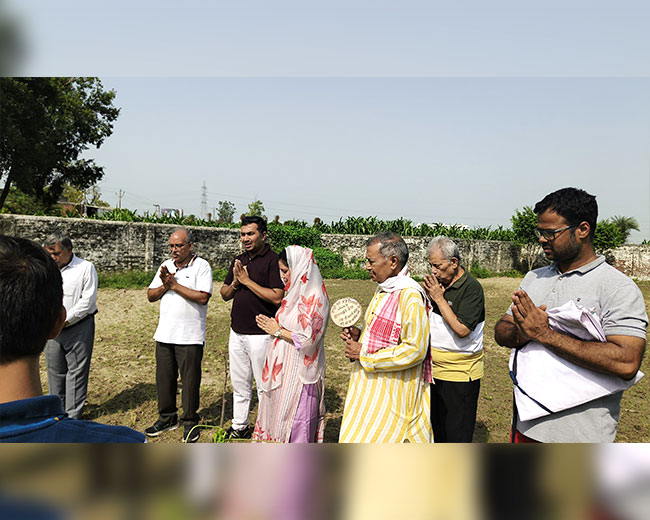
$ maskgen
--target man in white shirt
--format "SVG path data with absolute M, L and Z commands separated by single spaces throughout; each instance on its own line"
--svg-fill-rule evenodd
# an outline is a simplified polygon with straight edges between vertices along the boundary
M 156 378 L 159 418 L 153 425 L 145 430 L 146 436 L 155 437 L 165 431 L 175 429 L 179 426 L 176 401 L 178 372 L 181 377 L 183 414 L 180 419 L 184 426 L 183 442 L 196 442 L 200 435 L 197 426 L 200 418 L 198 414 L 201 376 L 201 365 L 205 340 L 207 305 L 212 293 L 212 271 L 208 262 L 194 254 L 192 233 L 185 229 L 177 229 L 170 236 L 169 243 L 171 258 L 162 264 L 148 289 L 147 296 L 150 302 L 160 301 L 160 319 L 154 338 L 156 342 Z
M 95 323 L 94 316 L 97 312 L 96 302 L 98 281 L 96 271 L 93 264 L 74 255 L 72 241 L 66 236 L 56 234 L 48 237 L 45 242 L 45 248 L 60 269 L 63 282 L 63 302 L 67 315 L 64 327 L 57 337 L 48 341 L 45 348 L 48 379 L 49 393 L 61 397 L 64 411 L 73 419 L 80 419 L 86 399 L 90 365 L 94 342 Z

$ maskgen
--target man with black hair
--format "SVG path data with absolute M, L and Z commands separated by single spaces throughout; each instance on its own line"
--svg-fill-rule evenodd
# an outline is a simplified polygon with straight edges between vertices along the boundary
M 91 360 L 94 343 L 96 304 L 98 278 L 94 265 L 90 262 L 80 258 L 73 253 L 73 245 L 70 237 L 59 234 L 54 234 L 47 237 L 44 246 L 61 271 L 63 282 L 63 303 L 67 313 L 67 319 L 60 334 L 47 342 L 45 351 L 48 379 L 49 393 L 59 397 L 67 414 L 72 418 L 80 419 L 86 399 Z
M 144 435 L 126 427 L 105 425 L 89 421 L 70 419 L 63 410 L 60 398 L 55 395 L 42 395 L 39 367 L 39 360 L 48 339 L 57 337 L 66 320 L 66 310 L 63 304 L 62 277 L 58 266 L 48 255 L 45 250 L 33 242 L 22 238 L 0 235 L 0 442 L 144 442 Z
M 277 254 L 273 252 L 265 241 L 267 236 L 267 224 L 263 218 L 256 216 L 243 216 L 241 223 L 240 239 L 245 252 L 233 259 L 220 293 L 225 302 L 233 299 L 229 345 L 230 373 L 233 390 L 233 417 L 232 424 L 228 431 L 228 436 L 237 439 L 250 438 L 252 433 L 248 418 L 252 393 L 252 379 L 254 378 L 259 388 L 266 353 L 271 337 L 257 325 L 255 317 L 259 314 L 274 317 L 284 295 L 284 285 L 281 279 Z
M 537 234 L 546 258 L 552 261 L 551 265 L 529 272 L 513 295 L 510 310 L 495 324 L 495 340 L 502 346 L 518 349 L 533 341 L 571 364 L 623 380 L 632 380 L 637 374 L 644 354 L 648 321 L 641 292 L 631 279 L 605 262 L 605 257 L 595 254 L 593 240 L 598 214 L 596 198 L 581 189 L 565 188 L 548 195 L 534 206 L 538 219 Z M 514 442 L 612 442 L 616 434 L 622 390 L 571 407 L 522 422 L 515 409 L 512 437 Z M 593 315 L 601 323 L 605 341 L 585 341 L 550 327 L 548 310 L 559 308 L 569 302 Z M 537 396 L 536 401 L 540 403 L 544 396 Z

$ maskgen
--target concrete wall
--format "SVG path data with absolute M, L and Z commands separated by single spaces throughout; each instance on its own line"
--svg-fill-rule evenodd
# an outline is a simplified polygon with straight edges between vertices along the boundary
M 15 215 L 0 215 L 0 233 L 26 237 L 42 244 L 48 234 L 58 232 L 68 235 L 73 240 L 75 254 L 94 263 L 97 269 L 102 271 L 141 270 L 155 270 L 169 255 L 168 239 L 171 232 L 178 226 L 162 224 L 102 221 L 78 218 L 38 217 Z M 194 235 L 195 249 L 199 255 L 208 260 L 213 267 L 227 267 L 233 256 L 240 251 L 239 230 L 235 229 L 195 227 L 189 226 Z
M 460 250 L 461 258 L 461 264 L 470 267 L 475 264 L 493 271 L 505 271 L 518 268 L 519 264 L 519 249 L 509 242 L 480 240 L 473 241 L 467 240 L 456 240 Z M 324 247 L 341 253 L 347 265 L 353 265 L 364 260 L 365 256 L 365 243 L 369 237 L 362 235 L 322 235 L 321 239 Z M 431 237 L 403 237 L 409 249 L 409 264 L 412 274 L 422 275 L 429 272 L 428 258 L 426 256 L 426 249 Z
M 169 256 L 168 239 L 175 225 L 123 222 L 113 222 L 84 219 L 14 215 L 0 215 L 0 233 L 26 237 L 41 243 L 49 233 L 58 232 L 69 235 L 73 241 L 75 250 L 80 256 L 93 262 L 99 271 L 136 270 L 154 270 Z M 522 258 L 518 248 L 509 242 L 457 240 L 461 253 L 462 264 L 469 267 L 475 264 L 496 272 L 514 269 L 527 270 L 526 262 Z M 232 258 L 241 252 L 238 229 L 190 227 L 195 236 L 195 248 L 199 255 L 207 259 L 213 268 L 228 267 Z M 626 245 L 606 253 L 608 261 L 625 273 L 638 279 L 650 280 L 650 246 Z M 368 237 L 363 235 L 322 235 L 323 246 L 342 255 L 347 265 L 354 265 L 365 258 L 365 243 Z M 428 272 L 426 249 L 430 237 L 404 237 L 410 252 L 409 264 L 414 274 L 422 275 Z M 535 266 L 544 265 L 545 261 L 541 253 L 535 259 Z

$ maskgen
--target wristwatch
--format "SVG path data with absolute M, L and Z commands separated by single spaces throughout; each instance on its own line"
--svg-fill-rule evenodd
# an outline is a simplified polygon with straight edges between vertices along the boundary
M 282 330 L 282 328 L 280 327 L 274 332 L 273 336 L 277 338 L 280 338 Z

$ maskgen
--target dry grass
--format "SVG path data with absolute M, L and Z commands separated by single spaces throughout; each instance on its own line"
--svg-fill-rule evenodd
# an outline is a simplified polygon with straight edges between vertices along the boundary
M 112 424 L 126 425 L 141 431 L 152 424 L 157 418 L 154 347 L 153 335 L 158 322 L 158 304 L 147 303 L 146 290 L 100 289 L 98 297 L 99 312 L 96 318 L 96 338 L 85 418 Z M 486 372 L 482 382 L 475 435 L 475 442 L 507 442 L 511 418 L 512 388 L 507 369 L 509 351 L 494 343 L 493 326 L 507 308 L 511 292 L 518 287 L 520 280 L 509 278 L 481 279 L 486 295 L 486 325 L 485 332 Z M 205 424 L 219 425 L 224 381 L 224 366 L 227 350 L 230 304 L 222 301 L 218 294 L 219 284 L 215 284 L 215 295 L 209 303 L 208 312 L 207 347 L 204 355 L 200 413 Z M 350 362 L 343 356 L 342 343 L 338 337 L 338 330 L 331 322 L 326 337 L 327 364 L 326 393 L 327 419 L 325 437 L 326 442 L 336 442 L 347 388 Z M 642 369 L 649 376 L 624 394 L 617 440 L 621 442 L 650 442 L 650 404 L 647 398 L 650 386 L 650 363 L 646 357 Z M 366 308 L 375 288 L 374 282 L 363 280 L 327 280 L 326 285 L 332 301 L 344 296 L 355 296 Z M 150 441 L 166 443 L 181 441 L 182 430 L 178 429 Z M 226 427 L 232 415 L 232 393 L 228 384 L 225 409 Z M 639 282 L 646 300 L 650 303 L 650 282 Z M 46 376 L 42 360 L 42 378 L 46 387 Z M 204 433 L 200 440 L 206 442 L 210 437 Z M 255 418 L 255 407 L 250 418 Z

